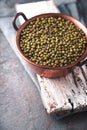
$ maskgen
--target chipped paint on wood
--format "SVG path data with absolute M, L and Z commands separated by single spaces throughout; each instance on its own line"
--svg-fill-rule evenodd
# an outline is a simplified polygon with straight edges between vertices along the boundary
M 41 96 L 44 103 L 44 105 L 46 109 L 49 114 L 54 113 L 62 113 L 62 114 L 66 112 L 69 113 L 79 112 L 85 110 L 87 106 L 87 66 L 85 65 L 84 65 L 81 67 L 75 66 L 72 71 L 72 72 L 67 75 L 64 77 L 53 79 L 52 79 L 41 77 L 38 75 L 37 75 L 41 90 Z

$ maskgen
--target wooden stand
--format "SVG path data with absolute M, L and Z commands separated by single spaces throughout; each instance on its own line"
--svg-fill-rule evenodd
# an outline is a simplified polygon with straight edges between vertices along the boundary
M 12 29 L 11 25 L 13 24 L 11 22 L 8 18 L 7 21 L 1 23 L 2 31 L 6 37 L 10 44 L 10 45 L 13 49 L 17 55 L 24 67 L 26 71 L 34 82 L 35 84 L 38 88 L 38 90 L 40 89 L 40 94 L 45 108 L 46 108 L 47 113 L 52 114 L 56 114 L 61 117 L 69 114 L 69 115 L 73 113 L 80 112 L 86 110 L 87 112 L 87 64 L 86 64 L 81 67 L 75 67 L 71 73 L 70 73 L 65 77 L 60 78 L 52 79 L 43 78 L 38 75 L 37 74 L 38 81 L 38 83 L 36 78 L 35 80 L 36 75 L 32 74 L 32 72 L 27 63 L 26 64 L 22 58 L 21 58 L 17 52 L 16 47 L 14 43 L 15 43 L 15 34 L 14 29 Z M 60 12 L 56 8 L 52 1 L 47 1 L 44 3 L 34 3 L 34 5 L 29 3 L 29 5 L 27 10 L 26 4 L 24 5 L 25 4 L 15 7 L 17 8 L 17 12 L 21 12 L 22 11 L 30 18 L 32 14 L 31 13 L 30 14 L 28 10 L 29 9 L 35 9 L 36 6 L 36 12 L 34 11 L 33 13 L 35 16 L 37 12 L 37 8 L 40 7 L 41 11 L 38 9 L 38 13 L 41 12 L 46 13 L 47 11 L 50 12 L 56 12 L 54 13 Z M 8 21 L 8 26 L 4 26 L 7 24 Z M 40 88 L 37 86 L 41 85 L 40 86 Z M 22 23 L 21 19 L 20 22 Z M 10 38 L 9 36 L 10 33 Z M 35 7 L 33 6 L 35 5 Z M 39 85 L 38 84 L 39 81 Z M 43 7 L 45 8 L 42 8 Z M 9 31 L 6 31 L 7 30 Z
M 40 86 L 40 91 L 43 102 L 46 109 L 49 114 L 55 114 L 59 115 L 70 114 L 82 111 L 87 110 L 87 64 L 86 64 L 81 67 L 77 67 L 79 66 L 74 67 L 73 71 L 64 77 L 60 78 L 52 79 L 45 78 L 38 75 L 38 79 Z

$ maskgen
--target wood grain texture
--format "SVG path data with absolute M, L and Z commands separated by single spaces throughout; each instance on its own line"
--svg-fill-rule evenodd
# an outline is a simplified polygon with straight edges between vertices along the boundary
M 81 67 L 75 66 L 71 72 L 67 75 L 65 77 L 53 79 L 47 79 L 49 78 L 40 77 L 38 74 L 38 79 L 41 89 L 41 94 L 44 104 L 44 105 L 46 109 L 49 114 L 54 113 L 61 114 L 68 113 L 66 114 L 78 112 L 82 111 L 87 110 L 87 68 L 86 64 Z

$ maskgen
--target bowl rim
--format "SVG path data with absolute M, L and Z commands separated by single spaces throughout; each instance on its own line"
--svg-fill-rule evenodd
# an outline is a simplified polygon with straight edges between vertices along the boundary
M 32 61 L 24 55 L 21 49 L 20 50 L 20 45 L 19 44 L 21 31 L 32 21 L 36 20 L 36 18 L 41 18 L 46 17 L 44 18 L 53 17 L 57 18 L 60 17 L 70 21 L 79 28 L 83 31 L 87 39 L 87 28 L 79 21 L 75 18 L 65 14 L 61 13 L 45 13 L 43 14 L 37 15 L 25 21 L 20 27 L 17 31 L 16 38 L 16 44 L 18 51 L 23 58 L 24 59 L 29 63 L 40 68 L 47 69 L 54 69 L 52 70 L 59 69 L 68 69 L 78 64 L 79 64 L 79 62 L 85 58 L 87 54 L 87 47 L 85 51 L 79 59 L 73 63 L 65 66 L 61 66 L 53 67 L 45 66 L 38 64 L 36 64 L 36 63 Z

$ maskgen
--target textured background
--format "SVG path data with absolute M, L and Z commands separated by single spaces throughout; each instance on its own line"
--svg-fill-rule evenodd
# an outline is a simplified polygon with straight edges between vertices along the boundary
M 28 75 L 25 71 L 19 60 L 9 45 L 7 40 L 1 30 L 1 26 L 0 28 L 0 130 L 86 130 L 87 128 L 87 112 L 85 112 L 66 117 L 58 121 L 54 119 L 47 114 L 45 110 L 41 101 L 41 98 L 37 89 L 32 81 Z M 36 0 L 14 0 L 0 0 L 0 22 L 4 22 L 8 17 L 9 19 L 14 16 L 16 12 L 15 11 L 14 5 L 17 3 L 19 3 L 32 2 Z M 86 3 L 87 1 L 85 0 L 79 0 L 81 4 L 79 5 L 82 7 L 84 7 L 82 11 L 85 16 L 85 19 L 87 19 L 86 12 L 87 12 Z M 8 23 L 7 21 L 7 25 L 8 27 Z

